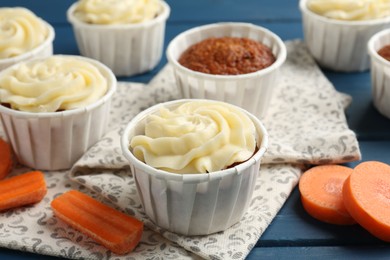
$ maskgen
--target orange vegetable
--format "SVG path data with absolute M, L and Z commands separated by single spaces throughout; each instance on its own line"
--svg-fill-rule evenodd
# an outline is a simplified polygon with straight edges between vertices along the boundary
M 45 195 L 47 191 L 46 184 L 43 173 L 39 171 L 33 171 L 13 177 L 0 181 L 0 211 L 8 209 L 26 205 L 36 203 L 42 200 Z
M 85 194 L 75 190 L 71 190 L 59 196 L 52 201 L 51 205 L 56 216 L 74 228 L 86 234 L 113 252 L 119 254 L 124 254 L 133 250 L 140 241 L 143 230 L 143 222 L 118 211 L 92 198 Z
M 300 179 L 299 184 L 299 188 L 301 195 L 301 199 L 304 209 L 313 217 L 317 219 L 328 223 L 342 225 L 348 225 L 356 223 L 345 208 L 342 195 L 342 189 L 345 179 L 352 173 L 352 169 L 344 166 L 336 165 L 320 165 L 322 166 L 317 166 L 310 169 L 305 172 Z
M 11 149 L 8 143 L 4 141 L 4 140 L 0 138 L 0 180 L 5 178 L 9 173 L 11 169 L 12 165 L 12 162 Z
M 371 161 L 367 161 L 356 166 L 352 173 L 345 182 L 343 188 L 343 196 L 345 205 L 348 211 L 357 222 L 368 231 L 375 236 L 385 241 L 390 242 L 390 166 L 381 162 Z

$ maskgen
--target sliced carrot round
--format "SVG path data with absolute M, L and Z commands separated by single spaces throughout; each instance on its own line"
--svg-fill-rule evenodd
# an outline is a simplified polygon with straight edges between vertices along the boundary
M 5 178 L 9 173 L 11 169 L 12 165 L 12 160 L 11 149 L 8 143 L 4 141 L 4 140 L 0 138 L 0 180 Z
M 354 171 L 350 168 L 339 165 L 320 165 L 312 168 L 306 171 L 301 177 L 299 183 L 299 188 L 301 195 L 301 199 L 304 209 L 313 217 L 321 221 L 328 223 L 342 225 L 350 225 L 356 223 L 346 209 L 343 202 L 342 191 L 344 180 Z
M 368 161 L 358 164 L 346 181 L 343 187 L 343 195 L 345 206 L 353 218 L 363 227 L 372 234 L 380 239 L 390 242 L 390 166 L 384 163 L 373 161 Z

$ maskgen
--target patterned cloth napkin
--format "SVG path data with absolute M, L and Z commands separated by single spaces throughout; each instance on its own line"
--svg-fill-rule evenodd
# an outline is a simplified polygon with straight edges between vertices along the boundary
M 175 86 L 171 69 L 168 65 L 156 76 L 148 86 L 134 83 L 120 83 L 112 104 L 110 131 L 80 159 L 70 171 L 54 172 L 46 172 L 46 179 L 48 186 L 48 193 L 42 202 L 36 205 L 8 211 L 2 214 L 2 220 L 0 224 L 0 246 L 39 253 L 77 259 L 192 259 L 196 258 L 217 259 L 241 259 L 245 258 L 284 203 L 297 183 L 302 172 L 308 165 L 328 163 L 341 163 L 360 159 L 360 153 L 355 134 L 348 127 L 344 113 L 344 109 L 351 101 L 350 97 L 337 92 L 317 67 L 301 41 L 287 41 L 288 57 L 286 62 L 282 67 L 278 84 L 275 88 L 275 94 L 266 118 L 262 120 L 269 133 L 269 148 L 262 162 L 253 197 L 248 210 L 241 220 L 226 231 L 206 236 L 183 236 L 165 231 L 153 224 L 144 214 L 128 164 L 122 154 L 120 146 L 120 136 L 124 126 L 137 113 L 157 103 L 179 98 Z M 145 222 L 145 229 L 141 242 L 133 253 L 123 256 L 116 256 L 84 235 L 72 229 L 54 217 L 49 204 L 53 198 L 70 189 L 78 189 Z M 27 169 L 17 165 L 13 174 L 17 174 Z

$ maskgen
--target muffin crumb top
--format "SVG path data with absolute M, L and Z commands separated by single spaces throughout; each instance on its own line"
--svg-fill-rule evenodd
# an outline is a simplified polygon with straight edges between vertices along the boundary
M 381 48 L 378 52 L 378 54 L 384 58 L 385 59 L 389 61 L 390 61 L 390 44 L 388 45 L 387 45 Z
M 259 42 L 248 38 L 228 37 L 215 38 L 213 37 L 204 40 L 191 46 L 180 56 L 179 63 L 184 66 L 192 70 L 204 73 L 218 75 L 235 75 L 251 73 L 265 68 L 273 64 L 276 59 L 270 48 Z

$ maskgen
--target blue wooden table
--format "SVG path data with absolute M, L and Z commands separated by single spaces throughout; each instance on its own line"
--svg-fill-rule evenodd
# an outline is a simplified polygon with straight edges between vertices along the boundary
M 390 259 L 390 244 L 380 241 L 358 226 L 340 227 L 322 223 L 308 216 L 303 209 L 299 199 L 299 193 L 296 188 L 283 207 L 249 255 L 248 259 L 368 259 Z M 165 47 L 170 40 L 179 33 L 194 26 L 221 21 L 238 21 L 254 23 L 265 27 L 276 33 L 284 40 L 303 38 L 301 16 L 298 7 L 298 0 L 200 0 L 194 1 L 166 0 L 171 7 L 171 15 L 168 21 L 166 30 Z M 364 161 L 371 160 L 377 160 L 390 164 L 390 120 L 380 115 L 375 109 L 372 104 L 370 76 L 369 72 L 357 73 L 340 73 L 323 70 L 325 74 L 338 90 L 350 94 L 353 98 L 353 102 L 346 112 L 349 125 L 357 134 Z M 66 20 L 65 11 L 75 1 L 69 0 L 0 0 L 0 7 L 25 6 L 54 26 L 56 33 L 54 48 L 55 54 L 79 54 L 70 24 Z M 54 257 L 44 256 L 6 249 L 0 249 L 0 259 L 59 259 Z M 164 56 L 158 66 L 151 72 L 133 77 L 119 78 L 120 80 L 147 83 L 167 62 Z M 349 166 L 354 166 L 359 162 L 353 162 Z

